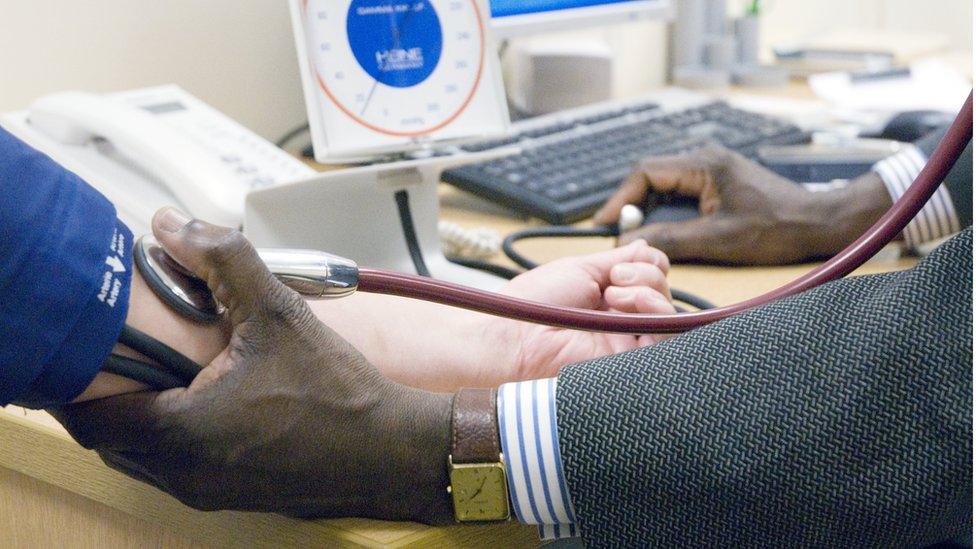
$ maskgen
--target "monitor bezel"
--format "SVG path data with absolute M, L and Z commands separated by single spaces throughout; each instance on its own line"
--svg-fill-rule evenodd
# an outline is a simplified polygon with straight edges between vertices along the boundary
M 632 0 L 610 4 L 553 10 L 541 12 L 495 17 L 491 19 L 491 29 L 497 39 L 505 39 L 535 34 L 573 30 L 589 27 L 654 19 L 669 20 L 674 16 L 673 0 Z

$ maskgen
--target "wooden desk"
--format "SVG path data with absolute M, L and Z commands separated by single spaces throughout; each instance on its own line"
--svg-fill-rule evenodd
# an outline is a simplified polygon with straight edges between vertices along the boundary
M 9 407 L 0 411 L 0 547 L 116 547 L 303 546 L 424 547 L 447 546 L 537 546 L 536 529 L 512 524 L 483 527 L 434 528 L 408 523 L 390 523 L 357 519 L 302 521 L 271 514 L 228 512 L 200 512 L 189 509 L 167 495 L 105 467 L 94 453 L 79 447 L 48 414 Z M 806 271 L 810 266 L 740 269 L 677 265 L 670 276 L 673 285 L 699 294 L 719 304 L 728 304 L 774 288 Z M 469 227 L 492 226 L 505 234 L 527 223 L 511 217 L 486 213 L 477 200 L 445 186 L 441 191 L 444 217 Z M 527 241 L 520 249 L 540 260 L 607 249 L 613 245 L 609 238 Z M 876 259 L 860 270 L 860 274 L 908 268 L 912 260 L 890 258 Z
M 115 547 L 308 546 L 415 547 L 538 546 L 536 528 L 510 524 L 494 526 L 435 528 L 409 523 L 390 523 L 357 519 L 302 521 L 271 514 L 228 512 L 198 513 L 165 494 L 105 467 L 95 453 L 79 447 L 48 414 L 9 407 L 0 410 L 0 547 Z M 810 266 L 737 269 L 681 265 L 672 267 L 670 283 L 721 304 L 732 303 L 770 290 L 804 273 Z M 457 190 L 441 186 L 442 216 L 467 227 L 490 226 L 505 234 L 528 224 Z M 541 260 L 608 249 L 612 244 L 611 239 L 539 239 L 520 244 L 520 249 L 533 258 Z M 857 272 L 863 274 L 908 268 L 913 261 L 893 258 L 875 260 Z M 803 86 L 792 85 L 774 95 L 806 99 Z

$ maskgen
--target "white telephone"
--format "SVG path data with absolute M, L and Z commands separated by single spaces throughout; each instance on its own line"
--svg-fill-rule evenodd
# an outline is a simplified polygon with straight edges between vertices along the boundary
M 253 190 L 313 175 L 313 170 L 252 132 L 176 86 L 164 86 L 103 96 L 80 92 L 66 92 L 39 98 L 27 111 L 0 116 L 3 126 L 29 144 L 49 155 L 96 187 L 115 203 L 123 220 L 135 231 L 147 231 L 149 218 L 157 208 L 169 204 L 180 206 L 193 215 L 222 225 L 239 226 L 242 222 L 246 195 Z

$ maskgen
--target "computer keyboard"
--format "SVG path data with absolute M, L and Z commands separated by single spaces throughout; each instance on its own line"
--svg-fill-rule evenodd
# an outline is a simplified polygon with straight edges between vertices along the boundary
M 644 102 L 609 109 L 568 120 L 562 120 L 524 130 L 508 136 L 464 145 L 460 148 L 467 152 L 479 152 L 506 147 L 518 147 L 518 153 L 496 159 L 457 167 L 443 172 L 443 180 L 459 188 L 518 211 L 555 224 L 571 223 L 588 217 L 610 196 L 639 160 L 647 157 L 683 153 L 714 142 L 755 159 L 759 146 L 804 143 L 809 142 L 809 135 L 796 126 L 778 119 L 734 108 L 723 102 L 714 102 L 682 110 L 667 112 L 654 103 Z

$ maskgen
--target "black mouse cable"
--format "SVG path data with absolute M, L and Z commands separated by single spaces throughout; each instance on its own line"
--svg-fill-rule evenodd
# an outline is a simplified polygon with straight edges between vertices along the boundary
M 511 280 L 524 272 L 501 265 L 496 264 L 486 261 L 460 256 L 448 255 L 444 257 L 451 263 L 465 267 L 480 270 L 507 280 Z
M 520 266 L 528 270 L 538 267 L 540 265 L 526 257 L 515 250 L 514 244 L 521 240 L 536 238 L 559 237 L 614 237 L 619 236 L 619 230 L 612 226 L 601 226 L 590 228 L 581 228 L 569 226 L 551 226 L 526 229 L 511 233 L 502 241 L 502 250 L 507 257 Z
M 535 268 L 538 264 L 515 250 L 514 245 L 517 241 L 534 238 L 594 237 L 614 237 L 619 236 L 619 229 L 614 226 L 599 226 L 591 228 L 582 228 L 567 226 L 551 226 L 526 229 L 509 234 L 502 243 L 502 250 L 507 257 L 520 266 L 528 270 Z M 697 295 L 675 288 L 671 288 L 672 300 L 690 305 L 696 309 L 703 310 L 715 308 L 715 304 Z

